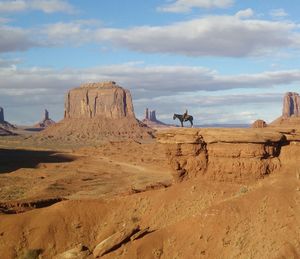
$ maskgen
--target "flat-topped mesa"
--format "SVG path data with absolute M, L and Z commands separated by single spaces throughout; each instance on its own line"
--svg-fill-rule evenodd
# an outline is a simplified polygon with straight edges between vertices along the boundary
M 129 91 L 119 86 L 113 81 L 108 81 L 110 82 L 92 83 L 84 84 L 77 88 L 71 89 L 68 93 L 65 100 L 65 118 L 98 118 L 119 119 L 127 117 L 135 118 L 132 101 L 131 95 Z
M 4 117 L 4 110 L 1 106 L 0 109 L 0 123 L 4 123 L 5 122 Z
M 300 115 L 300 96 L 298 93 L 292 92 L 287 92 L 284 97 L 283 102 L 283 111 L 282 115 L 284 119 L 285 118 L 292 117 L 292 116 L 299 117 Z
M 144 124 L 137 120 L 135 116 L 130 91 L 117 85 L 113 80 L 108 82 L 83 84 L 79 87 L 70 90 L 65 97 L 65 112 L 63 120 L 50 127 L 37 135 L 37 138 L 54 141 L 64 141 L 67 143 L 78 143 L 83 144 L 118 140 L 139 139 L 146 139 L 153 138 L 153 130 L 149 128 Z

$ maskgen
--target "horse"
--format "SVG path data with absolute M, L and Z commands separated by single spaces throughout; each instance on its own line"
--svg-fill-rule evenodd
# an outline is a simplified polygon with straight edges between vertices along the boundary
M 174 114 L 173 116 L 173 120 L 177 119 L 175 118 L 179 119 L 179 120 L 181 123 L 181 127 L 183 127 L 183 122 L 188 121 L 190 121 L 191 125 L 192 128 L 193 126 L 193 116 L 189 115 L 185 116 L 185 117 L 184 119 L 184 115 L 178 114 Z

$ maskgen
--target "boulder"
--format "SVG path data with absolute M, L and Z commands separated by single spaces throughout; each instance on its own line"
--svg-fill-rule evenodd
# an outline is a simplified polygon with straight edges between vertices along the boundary
M 94 257 L 96 258 L 101 256 L 119 247 L 122 243 L 130 241 L 130 237 L 134 235 L 136 233 L 140 231 L 140 229 L 138 225 L 131 224 L 127 226 L 126 226 L 120 231 L 115 233 L 99 243 L 95 248 L 93 252 Z

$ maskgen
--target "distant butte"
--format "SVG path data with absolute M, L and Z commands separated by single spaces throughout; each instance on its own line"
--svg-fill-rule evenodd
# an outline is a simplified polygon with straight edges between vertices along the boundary
M 281 116 L 271 123 L 271 126 L 289 126 L 287 127 L 294 126 L 300 126 L 300 96 L 298 93 L 294 92 L 288 92 L 284 95 L 283 102 L 282 116 Z
M 50 119 L 48 110 L 46 109 L 45 108 L 44 115 L 44 119 L 43 117 L 42 121 L 38 122 L 35 126 L 36 127 L 42 128 L 46 128 L 56 123 L 55 122 L 55 121 L 51 120 L 53 119 Z
M 136 119 L 134 112 L 131 95 L 129 90 L 125 89 L 118 85 L 113 81 L 84 84 L 79 87 L 71 89 L 66 95 L 65 100 L 65 106 L 64 119 L 53 126 L 40 133 L 42 137 L 50 136 L 52 140 L 57 139 L 68 141 L 84 142 L 97 140 L 102 141 L 126 139 L 131 138 L 135 139 L 152 138 L 152 130 Z

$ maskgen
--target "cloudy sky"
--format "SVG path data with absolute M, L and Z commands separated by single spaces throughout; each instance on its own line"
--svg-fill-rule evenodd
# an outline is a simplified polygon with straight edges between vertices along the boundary
M 190 114 L 194 115 L 196 124 L 225 123 L 249 123 L 261 117 L 269 123 L 281 114 L 283 94 L 288 91 L 300 92 L 300 6 L 295 1 L 227 0 L 154 0 L 150 1 L 132 0 L 111 0 L 107 1 L 91 0 L 9 0 L 0 2 L 0 106 L 4 107 L 6 120 L 19 124 L 32 124 L 40 120 L 44 109 L 48 109 L 53 120 L 62 120 L 64 96 L 69 88 L 78 86 L 82 83 L 109 80 L 115 81 L 120 85 L 131 90 L 134 101 L 135 112 L 138 118 L 142 118 L 145 107 L 156 110 L 158 118 L 171 123 L 173 113 L 183 113 L 187 108 Z

